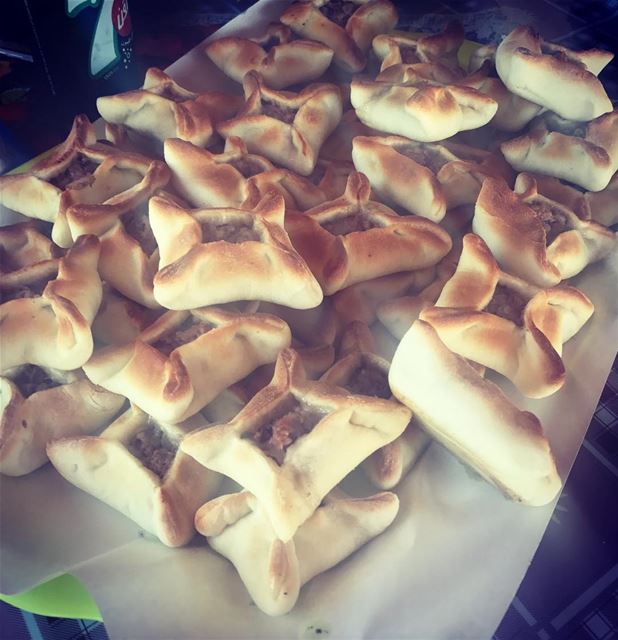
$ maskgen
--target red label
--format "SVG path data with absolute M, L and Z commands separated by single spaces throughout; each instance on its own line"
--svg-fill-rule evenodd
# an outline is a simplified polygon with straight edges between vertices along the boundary
M 132 32 L 132 27 L 128 4 L 128 0 L 115 0 L 112 9 L 112 19 L 114 27 L 119 34 L 124 37 L 128 36 Z

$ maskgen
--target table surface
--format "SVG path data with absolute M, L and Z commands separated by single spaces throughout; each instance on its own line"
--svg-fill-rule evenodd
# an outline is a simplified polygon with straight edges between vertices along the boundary
M 494 638 L 498 640 L 618 639 L 618 520 L 615 497 L 618 487 L 618 358 L 614 364 L 585 439 L 546 532 L 528 571 Z M 559 0 L 444 0 L 416 0 L 410 3 L 398 2 L 401 28 L 436 31 L 454 17 L 462 21 L 468 38 L 480 42 L 495 41 L 517 24 L 533 22 L 547 38 L 576 49 L 598 46 L 618 53 L 618 0 L 563 2 Z M 252 3 L 247 1 L 186 0 L 172 8 L 166 0 L 130 0 L 136 58 L 139 74 L 150 66 L 165 67 Z M 101 640 L 107 638 L 104 625 L 96 621 L 62 619 L 33 615 L 0 602 L 0 639 Z M 5 165 L 16 165 L 60 141 L 75 112 L 65 96 L 58 96 L 53 109 L 68 123 L 66 127 L 58 126 L 58 140 L 38 134 L 37 126 L 21 127 L 19 122 L 9 123 L 3 152 Z M 618 100 L 618 63 L 614 62 L 603 73 L 601 77 L 611 97 Z M 93 103 L 79 106 L 92 118 L 96 118 L 96 109 Z M 0 106 L 4 96 L 0 86 Z

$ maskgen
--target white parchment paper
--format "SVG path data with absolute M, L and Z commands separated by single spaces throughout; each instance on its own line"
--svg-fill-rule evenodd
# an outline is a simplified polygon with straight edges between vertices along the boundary
M 511 503 L 437 444 L 433 444 L 409 477 L 396 489 L 402 503 L 397 519 L 387 531 L 339 566 L 307 583 L 293 612 L 280 618 L 269 618 L 254 606 L 232 566 L 198 539 L 184 549 L 170 549 L 143 536 L 132 522 L 67 484 L 49 466 L 25 478 L 2 478 L 0 486 L 0 591 L 11 595 L 68 570 L 83 580 L 98 603 L 111 639 L 296 638 L 328 637 L 347 638 L 489 638 L 505 613 L 538 546 L 554 507 L 532 508 Z M 499 383 L 520 407 L 534 411 L 542 421 L 555 454 L 562 479 L 566 478 L 581 444 L 616 353 L 618 342 L 618 258 L 616 254 L 573 280 L 595 303 L 595 315 L 582 331 L 565 346 L 564 358 L 568 373 L 567 383 L 558 393 L 542 401 L 524 400 L 506 380 Z M 234 88 L 197 48 L 172 65 L 168 71 L 189 89 Z M 289 3 L 284 0 L 264 0 L 216 33 L 216 37 L 258 33 Z M 353 487 L 364 484 L 353 477 L 346 484 Z

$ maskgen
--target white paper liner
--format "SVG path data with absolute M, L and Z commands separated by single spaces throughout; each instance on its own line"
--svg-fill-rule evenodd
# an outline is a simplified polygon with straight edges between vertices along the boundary
M 25 478 L 2 478 L 0 508 L 0 592 L 17 593 L 61 573 L 69 571 L 83 580 L 99 605 L 111 639 L 256 638 L 490 638 L 516 592 L 538 546 L 555 505 L 534 509 L 511 502 L 435 443 L 397 490 L 402 504 L 395 522 L 387 531 L 340 565 L 306 584 L 292 613 L 273 619 L 256 609 L 230 563 L 210 550 L 199 537 L 187 548 L 170 550 L 152 539 L 142 538 L 137 525 L 63 481 L 49 466 Z M 499 383 L 519 406 L 539 415 L 554 451 L 561 477 L 565 479 L 576 457 L 614 359 L 618 343 L 618 255 L 610 259 L 593 266 L 571 282 L 585 292 L 595 304 L 595 314 L 582 331 L 565 346 L 564 359 L 569 377 L 561 391 L 544 400 L 523 399 L 505 379 Z M 198 47 L 167 69 L 182 84 L 191 89 L 240 89 L 221 76 Z M 217 32 L 215 36 L 257 34 L 289 3 L 284 0 L 264 0 Z M 345 485 L 364 485 L 352 478 Z M 0 211 L 5 224 L 7 211 Z

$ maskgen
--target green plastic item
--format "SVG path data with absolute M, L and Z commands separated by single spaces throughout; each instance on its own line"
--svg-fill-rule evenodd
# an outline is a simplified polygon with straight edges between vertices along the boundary
M 85 619 L 102 621 L 102 617 L 97 605 L 81 581 L 69 574 L 64 574 L 56 578 L 35 587 L 25 592 L 14 595 L 0 595 L 1 600 L 13 606 L 35 614 L 62 618 Z

